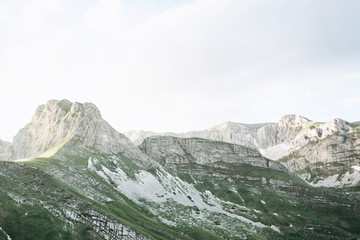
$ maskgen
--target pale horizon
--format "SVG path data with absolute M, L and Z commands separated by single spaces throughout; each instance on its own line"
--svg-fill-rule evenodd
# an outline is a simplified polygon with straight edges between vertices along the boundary
M 0 139 L 11 142 L 16 133 L 29 122 L 37 107 L 51 99 L 67 99 L 71 101 L 94 103 L 99 109 L 104 119 L 120 132 L 139 130 L 159 132 L 183 132 L 206 129 L 224 122 L 252 123 L 277 122 L 283 115 L 298 114 L 314 121 L 327 122 L 337 117 L 350 122 L 360 121 L 358 110 L 360 106 L 360 54 L 359 1 L 310 1 L 292 2 L 281 0 L 270 1 L 202 0 L 146 1 L 114 0 L 68 1 L 23 0 L 0 3 L 0 76 L 1 84 L 0 104 L 1 112 Z

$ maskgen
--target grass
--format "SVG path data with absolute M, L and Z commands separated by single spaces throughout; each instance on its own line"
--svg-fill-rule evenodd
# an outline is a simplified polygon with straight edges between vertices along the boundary
M 350 124 L 352 128 L 360 127 L 360 121 L 355 121 L 357 122 L 353 122 Z
M 174 227 L 170 227 L 157 220 L 157 217 L 152 214 L 146 207 L 136 204 L 113 188 L 117 187 L 107 182 L 96 174 L 83 168 L 85 160 L 81 158 L 77 160 L 75 157 L 68 159 L 68 164 L 72 164 L 72 167 L 76 167 L 78 171 L 96 181 L 100 187 L 96 187 L 92 189 L 100 194 L 114 200 L 115 201 L 101 202 L 96 200 L 92 200 L 88 198 L 75 187 L 68 184 L 57 179 L 58 185 L 77 198 L 90 204 L 95 209 L 107 215 L 112 217 L 121 223 L 153 239 L 195 239 L 191 236 L 204 236 L 204 239 L 216 239 L 212 234 L 205 230 L 195 229 L 189 232 L 181 233 L 184 231 Z M 98 160 L 100 165 L 105 166 L 113 171 L 118 167 L 126 171 L 129 177 L 134 177 L 135 172 L 141 169 L 135 165 L 122 155 L 111 156 L 116 158 L 116 161 L 111 161 L 108 155 L 99 154 L 92 157 Z M 27 163 L 47 170 L 53 168 L 65 172 L 66 168 L 63 164 L 65 160 L 54 159 L 38 158 Z M 70 176 L 73 173 L 69 172 Z M 117 199 L 123 199 L 120 201 Z
M 323 122 L 310 122 L 304 125 L 303 126 L 301 130 L 302 131 L 304 131 L 310 128 L 314 128 L 318 127 L 323 124 L 325 123 Z
M 46 151 L 40 155 L 38 156 L 41 158 L 49 158 L 55 155 L 65 144 L 71 140 L 74 135 L 75 134 L 69 134 L 57 144 L 55 146 L 51 147 Z
M 152 239 L 241 239 L 245 236 L 249 239 L 309 239 L 318 238 L 323 231 L 327 231 L 326 236 L 336 236 L 343 237 L 348 236 L 359 237 L 359 225 L 360 213 L 352 213 L 353 209 L 358 209 L 360 204 L 345 201 L 338 193 L 310 187 L 302 181 L 284 172 L 244 164 L 240 165 L 221 163 L 214 167 L 193 164 L 181 165 L 169 172 L 174 175 L 178 175 L 182 180 L 194 185 L 199 192 L 211 191 L 214 196 L 228 203 L 223 203 L 223 209 L 254 221 L 258 221 L 269 226 L 275 225 L 281 229 L 281 234 L 275 232 L 268 228 L 259 229 L 257 234 L 250 232 L 240 221 L 233 225 L 235 220 L 220 214 L 207 215 L 206 221 L 199 222 L 189 214 L 202 211 L 188 208 L 182 205 L 172 202 L 156 205 L 146 202 L 138 204 L 129 199 L 118 191 L 115 184 L 105 180 L 94 172 L 87 170 L 88 159 L 86 155 L 73 155 L 69 153 L 64 152 L 51 158 L 38 158 L 26 163 L 51 173 L 55 171 L 61 173 L 55 181 L 48 176 L 57 186 L 68 194 L 85 203 L 91 208 L 106 215 Z M 48 236 L 54 239 L 58 236 L 76 236 L 80 239 L 87 239 L 93 233 L 84 225 L 77 225 L 75 233 L 68 231 L 65 223 L 48 212 L 45 208 L 34 209 L 34 215 L 28 215 L 31 219 L 18 217 L 24 212 L 15 204 L 13 208 L 20 212 L 13 215 L 12 221 L 18 220 L 24 224 L 30 224 L 37 221 L 45 221 L 49 224 L 47 228 L 36 230 L 42 235 L 37 239 L 44 239 Z M 137 172 L 142 170 L 121 154 L 114 156 L 93 152 L 91 158 L 97 159 L 98 163 L 95 167 L 99 170 L 104 166 L 111 170 L 121 168 L 129 178 L 135 178 Z M 161 222 L 155 211 L 162 211 L 163 215 L 175 220 L 181 216 L 184 220 L 178 220 L 177 226 L 169 226 Z M 90 196 L 99 196 L 113 200 L 104 201 Z M 11 222 L 7 225 L 6 232 L 12 231 L 9 225 L 17 223 Z M 312 199 L 326 199 L 319 203 Z M 153 168 L 150 172 L 155 175 L 157 170 Z M 86 194 L 88 190 L 92 191 L 91 195 Z M 280 185 L 274 187 L 274 182 Z M 17 188 L 16 182 L 12 187 Z M 6 209 L 13 209 L 7 205 Z M 236 235 L 230 237 L 231 232 Z M 264 205 L 260 200 L 266 201 Z M 29 205 L 24 208 L 29 209 Z M 290 227 L 290 222 L 294 227 Z
M 237 168 L 236 170 L 240 176 L 245 172 L 249 176 L 265 176 L 270 179 L 281 179 L 285 182 L 292 182 L 291 186 L 287 189 L 281 190 L 286 192 L 285 196 L 280 194 L 265 183 L 256 186 L 256 182 L 252 181 L 237 181 L 233 178 L 225 181 L 217 178 L 209 178 L 208 175 L 200 176 L 182 172 L 178 174 L 181 179 L 190 183 L 194 184 L 199 191 L 209 190 L 220 199 L 244 206 L 251 210 L 239 214 L 255 221 L 260 221 L 267 225 L 275 225 L 281 229 L 283 236 L 272 236 L 273 232 L 263 228 L 260 234 L 270 239 L 312 239 L 321 237 L 323 239 L 332 239 L 334 235 L 343 238 L 349 238 L 350 235 L 354 238 L 359 238 L 360 234 L 360 200 L 346 199 L 342 194 L 332 189 L 318 188 L 312 187 L 300 181 L 292 180 L 290 176 L 286 177 L 262 170 L 254 169 L 250 171 L 251 167 L 245 166 L 240 172 Z M 266 204 L 261 203 L 262 199 Z M 209 169 L 208 174 L 212 173 Z M 277 216 L 273 214 L 277 212 Z M 293 227 L 289 227 L 291 223 Z
M 52 178 L 35 168 L 31 168 L 15 163 L 2 163 L 1 167 L 3 171 L 0 177 L 0 225 L 5 232 L 13 239 L 81 239 L 92 238 L 97 235 L 93 230 L 89 230 L 84 224 L 77 222 L 72 226 L 62 218 L 48 211 L 47 208 L 51 206 L 51 209 L 59 209 L 59 203 L 68 197 L 65 191 L 57 187 L 52 180 Z M 101 239 L 99 235 L 97 239 Z
M 0 193 L 0 206 L 2 210 L 0 218 L 0 225 L 9 236 L 13 239 L 66 239 L 71 237 L 71 232 L 63 230 L 66 224 L 60 220 L 56 218 L 51 214 L 43 208 L 39 206 L 28 205 L 24 204 L 17 205 L 10 197 L 3 193 Z

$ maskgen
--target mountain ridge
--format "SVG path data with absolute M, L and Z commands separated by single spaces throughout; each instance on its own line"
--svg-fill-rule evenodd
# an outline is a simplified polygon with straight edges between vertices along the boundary
M 342 145 L 342 140 L 330 141 L 331 136 L 337 134 L 346 137 L 354 136 L 354 133 L 359 126 L 355 123 L 350 123 L 342 119 L 336 118 L 328 122 L 315 122 L 296 114 L 282 116 L 278 123 L 246 124 L 230 122 L 223 123 L 202 131 L 192 131 L 184 133 L 157 133 L 142 131 L 138 132 L 134 131 L 124 133 L 136 144 L 143 142 L 146 138 L 157 135 L 162 136 L 171 136 L 183 138 L 199 137 L 212 140 L 221 141 L 244 146 L 258 150 L 264 157 L 274 160 L 278 160 L 286 166 L 290 171 L 298 173 L 303 179 L 314 185 L 330 187 L 333 186 L 341 187 L 346 186 L 335 181 L 333 184 L 329 184 L 329 177 L 334 178 L 337 173 L 339 178 L 343 176 L 342 170 L 347 168 L 350 175 L 357 166 L 360 166 L 360 161 L 359 157 L 355 157 L 353 161 L 349 161 L 342 158 L 335 158 L 335 149 L 329 146 L 336 144 Z M 301 172 L 307 169 L 315 169 L 317 164 L 327 162 L 324 156 L 332 156 L 334 164 L 332 171 L 313 171 Z M 311 160 L 311 152 L 317 152 L 319 149 L 314 148 L 319 141 L 325 141 L 326 143 L 318 156 L 323 156 L 320 161 Z M 347 185 L 353 186 L 358 185 L 360 181 L 356 169 L 354 177 L 348 176 L 348 179 L 353 179 L 350 184 L 346 179 Z M 345 151 L 355 151 L 354 154 L 358 154 L 358 147 L 350 147 L 351 143 L 348 147 L 341 147 Z M 288 159 L 300 152 L 305 156 L 291 160 Z M 358 144 L 356 135 L 352 144 Z M 290 164 L 290 162 L 300 162 L 296 164 Z M 303 166 L 300 170 L 298 166 Z M 307 151 L 300 149 L 308 149 Z
M 29 157 L 21 160 L 0 162 L 0 237 L 7 236 L 14 239 L 30 233 L 33 239 L 61 239 L 65 236 L 77 239 L 276 239 L 355 239 L 360 237 L 360 199 L 356 185 L 335 191 L 310 186 L 291 172 L 281 163 L 264 158 L 257 149 L 221 141 L 202 138 L 185 138 L 162 136 L 147 138 L 141 146 L 137 147 L 104 120 L 95 105 L 70 102 L 66 100 L 51 100 L 36 111 L 31 122 L 17 133 L 14 151 L 17 157 Z M 303 130 L 303 125 L 309 124 L 308 120 L 294 116 L 284 119 L 286 126 L 269 125 L 258 136 L 259 144 L 265 146 L 290 138 Z M 317 141 L 327 142 L 334 134 L 320 139 L 317 133 L 320 128 L 311 124 L 305 129 L 311 129 L 305 148 Z M 267 126 L 253 125 L 245 129 L 251 138 L 252 131 Z M 352 131 L 341 127 L 342 121 L 333 121 L 333 125 L 345 130 L 346 137 Z M 280 139 L 264 139 L 264 134 L 269 133 Z M 357 131 L 348 141 L 352 144 L 358 138 Z M 4 148 L 12 147 L 10 143 L 3 143 Z M 237 137 L 229 133 L 228 137 Z
M 113 128 L 103 119 L 99 110 L 93 103 L 85 103 L 71 102 L 65 99 L 62 100 L 50 100 L 45 104 L 38 107 L 30 122 L 15 135 L 12 147 L 15 160 L 20 159 L 37 157 L 47 152 L 49 157 L 69 145 L 76 146 L 78 141 L 82 142 L 78 147 L 84 149 L 101 151 L 107 154 L 114 153 L 120 153 L 138 160 L 138 164 L 148 167 L 151 163 L 147 157 L 122 134 L 118 132 Z M 51 153 L 49 149 L 53 150 Z

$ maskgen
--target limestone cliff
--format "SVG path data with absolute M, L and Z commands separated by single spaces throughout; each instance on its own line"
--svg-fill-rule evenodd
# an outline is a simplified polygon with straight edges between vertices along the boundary
M 11 143 L 3 141 L 0 138 L 0 162 L 1 160 L 5 161 L 8 160 L 12 160 L 14 158 L 13 151 L 13 145 Z
M 285 115 L 278 123 L 256 124 L 244 124 L 227 122 L 203 131 L 194 131 L 181 134 L 167 133 L 161 134 L 157 134 L 149 132 L 143 132 L 137 135 L 132 131 L 132 139 L 139 142 L 139 139 L 135 139 L 135 136 L 142 137 L 154 135 L 168 135 L 188 138 L 195 137 L 237 144 L 257 150 L 265 157 L 274 160 L 280 160 L 292 172 L 298 174 L 304 179 L 313 184 L 320 186 L 353 186 L 360 183 L 360 175 L 359 138 L 358 136 L 359 126 L 337 118 L 326 123 L 314 122 L 307 119 L 299 115 Z M 140 146 L 144 149 L 144 143 Z
M 139 144 L 147 137 L 156 135 L 165 136 L 172 136 L 185 138 L 194 137 L 226 142 L 244 146 L 256 149 L 262 152 L 264 156 L 268 157 L 275 160 L 288 154 L 288 148 L 286 151 L 276 154 L 280 156 L 273 156 L 274 154 L 267 155 L 267 150 L 273 147 L 284 143 L 288 143 L 295 138 L 305 124 L 309 123 L 309 120 L 299 115 L 286 115 L 277 123 L 247 124 L 228 122 L 224 123 L 202 131 L 192 131 L 184 133 L 158 133 L 142 131 L 130 131 L 125 133 L 135 144 Z
M 30 123 L 23 128 L 19 132 L 14 138 L 14 151 L 15 159 L 19 159 L 39 156 L 45 152 L 47 157 L 54 154 L 61 149 L 66 149 L 69 151 L 80 151 L 85 150 L 99 151 L 106 154 L 114 154 L 121 153 L 137 162 L 138 165 L 147 166 L 150 164 L 150 160 L 129 140 L 122 134 L 118 132 L 113 128 L 102 118 L 99 110 L 93 103 L 73 103 L 67 100 L 49 100 L 46 105 L 42 105 L 38 107 Z
M 355 128 L 346 132 L 339 131 L 322 139 L 319 137 L 314 139 L 304 146 L 293 152 L 289 155 L 280 160 L 289 170 L 300 175 L 304 179 L 316 186 L 336 187 L 353 186 L 360 184 L 360 128 Z
M 194 163 L 202 165 L 213 166 L 222 163 L 226 163 L 238 165 L 241 164 L 248 164 L 253 166 L 282 171 L 289 173 L 285 167 L 279 163 L 265 158 L 256 150 L 246 147 L 229 143 L 196 138 L 179 138 L 167 136 L 153 136 L 155 137 L 150 137 L 144 140 L 142 144 L 139 146 L 141 150 L 151 158 L 167 167 L 174 168 L 179 165 Z

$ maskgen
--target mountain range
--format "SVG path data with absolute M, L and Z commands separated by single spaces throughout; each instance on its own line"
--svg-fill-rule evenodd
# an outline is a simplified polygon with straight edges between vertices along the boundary
M 226 142 L 243 146 L 256 150 L 266 158 L 278 161 L 310 184 L 317 186 L 333 187 L 354 186 L 358 185 L 360 181 L 360 177 L 358 169 L 360 169 L 360 137 L 359 139 L 360 126 L 359 122 L 351 123 L 337 118 L 325 123 L 311 121 L 299 115 L 285 115 L 278 123 L 246 124 L 227 122 L 202 131 L 194 131 L 183 133 L 157 133 L 145 131 L 131 131 L 124 133 L 134 144 L 139 145 L 148 137 L 153 136 L 172 136 L 182 138 L 194 138 L 194 137 Z
M 131 131 L 124 134 L 119 133 L 103 119 L 95 104 L 71 102 L 67 100 L 51 100 L 38 107 L 30 123 L 20 130 L 11 143 L 0 141 L 0 174 L 0 239 L 360 239 L 360 139 L 360 124 L 337 119 L 324 123 L 313 122 L 299 115 L 286 115 L 278 123 L 244 124 L 227 122 L 206 130 L 183 133 L 156 133 L 141 131 Z

